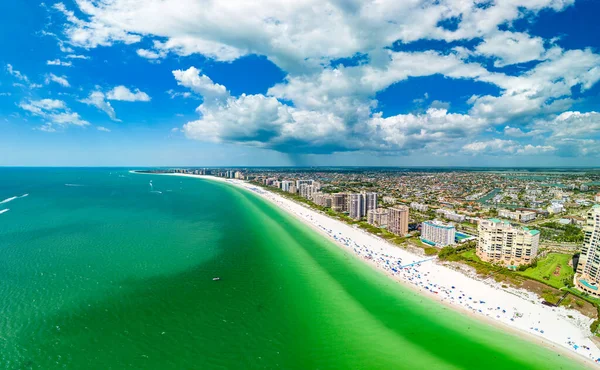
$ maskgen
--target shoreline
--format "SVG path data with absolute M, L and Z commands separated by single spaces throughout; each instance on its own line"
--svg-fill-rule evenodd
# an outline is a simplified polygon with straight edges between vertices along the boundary
M 433 299 L 456 312 L 465 314 L 470 318 L 493 326 L 506 332 L 555 352 L 560 356 L 566 356 L 589 368 L 597 368 L 595 359 L 600 357 L 600 351 L 588 337 L 587 326 L 582 327 L 581 322 L 574 323 L 567 319 L 564 308 L 548 308 L 510 292 L 464 274 L 439 263 L 430 257 L 419 256 L 366 232 L 329 217 L 311 208 L 242 180 L 225 179 L 213 176 L 169 173 L 150 173 L 129 171 L 138 174 L 149 174 L 188 177 L 226 183 L 251 192 L 279 208 L 346 251 L 365 262 L 379 273 L 383 273 L 396 282 L 418 295 Z M 522 323 L 523 318 L 532 322 L 539 318 L 537 325 L 551 330 L 558 319 L 560 323 L 560 333 L 554 333 L 551 337 L 540 335 L 537 326 L 532 333 L 533 326 L 528 329 Z M 511 304 L 517 305 L 514 309 L 522 315 L 505 320 L 509 315 L 505 314 Z M 578 348 L 559 342 L 559 338 L 566 338 L 578 344 Z M 441 286 L 448 281 L 455 281 L 456 289 Z M 402 261 L 402 265 L 389 265 L 389 259 Z M 591 320 L 577 312 L 580 321 Z M 584 352 L 581 346 L 586 346 L 591 348 Z M 459 286 L 465 286 L 469 289 L 459 290 Z M 500 306 L 508 308 L 500 313 Z M 473 301 L 469 295 L 478 296 Z M 495 319 L 489 314 L 497 314 Z

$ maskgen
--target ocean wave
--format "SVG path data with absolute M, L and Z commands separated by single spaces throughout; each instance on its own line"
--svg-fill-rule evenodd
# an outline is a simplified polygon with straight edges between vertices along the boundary
M 150 191 L 150 193 L 153 193 L 162 194 L 162 191 Z
M 17 196 L 14 196 L 9 198 L 2 200 L 4 201 L 0 201 L 0 205 L 1 204 L 7 203 L 18 198 Z
M 85 185 L 79 184 L 65 184 L 65 186 L 74 187 L 82 187 Z
M 0 201 L 0 204 L 2 204 L 10 202 L 16 199 L 27 197 L 30 194 L 24 194 L 20 196 L 14 196 L 9 198 L 3 199 L 5 200 Z
M 2 209 L 4 210 L 0 210 L 0 214 L 2 214 L 7 212 L 11 209 Z

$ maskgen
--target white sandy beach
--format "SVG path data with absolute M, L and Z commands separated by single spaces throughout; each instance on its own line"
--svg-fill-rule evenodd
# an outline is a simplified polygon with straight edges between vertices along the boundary
M 565 354 L 577 354 L 590 361 L 591 367 L 600 357 L 600 351 L 590 338 L 589 324 L 593 321 L 574 310 L 568 310 L 562 307 L 552 308 L 541 304 L 542 299 L 533 293 L 512 288 L 503 289 L 496 281 L 480 281 L 467 273 L 457 271 L 441 264 L 434 258 L 420 256 L 409 252 L 373 235 L 322 214 L 306 206 L 293 201 L 244 181 L 205 176 L 178 174 L 173 175 L 207 179 L 224 182 L 249 190 L 255 193 L 293 215 L 314 229 L 325 235 L 337 244 L 349 250 L 394 278 L 421 292 L 450 306 L 491 323 L 495 323 L 506 329 L 513 328 L 518 334 L 528 333 L 527 337 L 538 343 Z

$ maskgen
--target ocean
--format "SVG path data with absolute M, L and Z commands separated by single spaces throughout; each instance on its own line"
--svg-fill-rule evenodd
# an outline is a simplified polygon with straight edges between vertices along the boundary
M 127 169 L 93 168 L 0 168 L 0 369 L 515 369 L 557 369 L 580 368 L 580 363 L 456 312 L 391 280 L 282 211 L 253 194 L 226 184 L 192 178 L 128 173 Z

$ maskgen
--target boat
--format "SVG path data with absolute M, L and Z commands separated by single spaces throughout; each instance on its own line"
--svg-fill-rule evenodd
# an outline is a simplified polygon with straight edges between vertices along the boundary
M 220 279 L 220 277 L 215 277 L 211 280 L 215 281 L 219 281 Z

